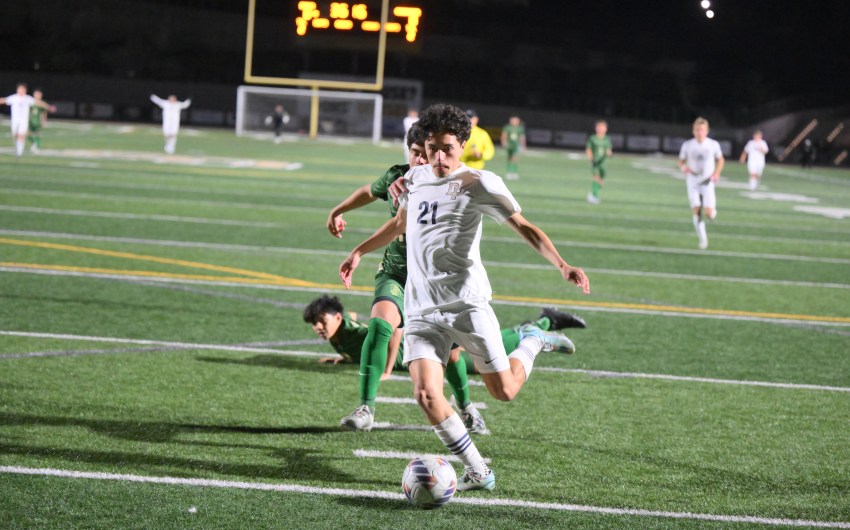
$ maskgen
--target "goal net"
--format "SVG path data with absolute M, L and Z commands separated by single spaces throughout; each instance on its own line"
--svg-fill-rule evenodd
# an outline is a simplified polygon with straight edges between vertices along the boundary
M 283 133 L 309 134 L 318 136 L 357 137 L 379 142 L 381 135 L 383 97 L 376 93 L 345 92 L 339 91 L 249 86 L 239 86 L 237 90 L 236 135 L 271 135 L 273 127 L 269 118 L 277 105 L 282 105 L 289 119 L 283 124 Z

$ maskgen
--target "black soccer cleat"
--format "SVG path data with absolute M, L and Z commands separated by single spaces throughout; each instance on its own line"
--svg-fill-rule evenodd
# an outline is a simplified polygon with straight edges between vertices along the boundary
M 568 328 L 586 328 L 586 322 L 579 316 L 574 314 L 562 312 L 555 308 L 549 307 L 542 310 L 540 317 L 547 317 L 550 321 L 550 330 L 558 330 Z

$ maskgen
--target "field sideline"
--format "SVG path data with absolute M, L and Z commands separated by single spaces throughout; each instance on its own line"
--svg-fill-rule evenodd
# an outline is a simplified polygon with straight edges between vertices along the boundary
M 475 439 L 498 475 L 496 492 L 460 494 L 445 508 L 424 512 L 406 507 L 399 484 L 407 456 L 444 452 L 411 399 L 411 384 L 403 372 L 382 383 L 376 417 L 381 427 L 369 433 L 340 432 L 337 421 L 357 405 L 356 367 L 319 365 L 316 358 L 331 353 L 300 319 L 303 306 L 320 293 L 335 293 L 351 311 L 367 312 L 379 252 L 365 259 L 349 292 L 337 280 L 336 268 L 348 251 L 388 217 L 382 202 L 345 216 L 349 224 L 342 241 L 330 236 L 324 226 L 329 209 L 357 187 L 373 180 L 400 160 L 401 145 L 293 138 L 279 145 L 263 138 L 235 138 L 230 131 L 185 129 L 174 156 L 164 156 L 158 127 L 50 121 L 42 153 L 15 159 L 8 145 L 0 149 L 0 526 L 7 528 L 205 527 L 449 527 L 532 528 L 762 528 L 768 526 L 850 528 L 850 445 L 846 442 L 850 406 L 850 171 L 767 165 L 763 190 L 747 192 L 745 167 L 730 159 L 718 190 L 718 219 L 708 226 L 710 249 L 698 251 L 683 184 L 671 157 L 615 155 L 599 206 L 588 205 L 589 167 L 576 153 L 534 150 L 520 161 L 520 180 L 507 182 L 529 219 L 547 232 L 568 262 L 588 270 L 593 294 L 583 297 L 507 228 L 485 220 L 482 254 L 495 291 L 493 306 L 504 326 L 535 318 L 541 307 L 552 305 L 583 315 L 589 328 L 570 332 L 578 351 L 573 356 L 541 355 L 528 385 L 513 403 L 498 403 L 477 383 L 471 390 L 494 434 Z M 487 168 L 504 172 L 504 151 Z

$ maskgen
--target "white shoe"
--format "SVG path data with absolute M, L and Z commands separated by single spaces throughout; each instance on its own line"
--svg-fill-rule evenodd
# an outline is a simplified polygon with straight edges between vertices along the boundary
M 698 246 L 698 247 L 700 250 L 704 250 L 708 248 L 708 241 L 706 240 L 700 240 Z
M 592 194 L 592 192 L 589 192 L 587 196 L 587 202 L 591 204 L 600 204 L 602 200 Z
M 538 327 L 532 324 L 525 324 L 519 328 L 519 336 L 521 340 L 529 336 L 537 337 L 542 343 L 542 352 L 548 352 L 555 351 L 560 353 L 571 354 L 575 352 L 576 348 L 574 344 L 568 337 L 561 333 L 554 331 L 545 331 Z
M 361 405 L 350 414 L 344 417 L 340 421 L 340 426 L 347 430 L 368 432 L 372 429 L 374 421 L 374 417 L 368 405 Z
M 34 144 L 33 144 L 30 149 L 31 153 L 35 154 L 39 153 L 40 149 Z

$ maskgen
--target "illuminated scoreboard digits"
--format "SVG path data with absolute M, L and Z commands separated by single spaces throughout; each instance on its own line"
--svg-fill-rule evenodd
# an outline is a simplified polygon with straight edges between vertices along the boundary
M 309 29 L 324 30 L 351 31 L 358 27 L 363 32 L 379 32 L 382 24 L 378 21 L 367 20 L 369 15 L 368 8 L 365 4 L 350 4 L 342 2 L 336 2 L 330 3 L 327 17 L 323 17 L 317 2 L 304 0 L 297 3 L 300 14 L 295 20 L 297 36 L 306 36 Z M 385 27 L 386 33 L 400 33 L 404 30 L 405 38 L 408 42 L 414 42 L 417 38 L 419 22 L 422 15 L 422 9 L 415 7 L 398 6 L 393 8 L 392 12 L 395 17 L 406 20 L 405 24 L 395 21 L 387 22 Z

